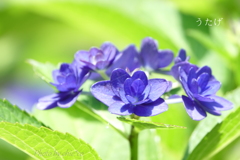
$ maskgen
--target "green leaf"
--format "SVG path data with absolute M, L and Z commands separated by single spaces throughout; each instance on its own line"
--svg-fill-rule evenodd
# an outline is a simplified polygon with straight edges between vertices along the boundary
M 21 124 L 29 124 L 37 127 L 44 126 L 45 126 L 44 124 L 40 122 L 34 117 L 30 115 L 25 111 L 23 111 L 16 106 L 15 106 L 10 103 L 5 99 L 1 100 L 0 98 L 0 121 L 3 121 L 12 123 L 16 123 L 17 122 Z
M 64 109 L 60 108 L 56 108 L 49 110 L 35 110 L 34 114 L 38 119 L 42 121 L 53 129 L 63 132 L 67 132 L 77 137 L 79 137 L 89 144 L 96 150 L 100 157 L 102 157 L 106 160 L 115 160 L 130 159 L 129 150 L 129 144 L 128 140 L 119 134 L 112 128 L 107 123 L 103 123 L 96 117 L 82 110 L 74 104 L 72 107 Z M 151 130 L 145 130 L 140 133 L 139 138 L 140 143 L 139 144 L 139 160 L 145 160 L 146 158 L 149 160 L 154 160 L 158 159 L 161 155 L 159 144 L 160 138 L 156 136 L 156 132 Z M 122 131 L 127 134 L 130 132 L 130 126 L 118 120 L 116 115 L 108 113 L 110 112 L 103 110 L 99 110 L 96 112 L 113 125 Z M 118 152 L 118 151 L 125 149 L 123 152 Z M 108 150 L 111 149 L 111 151 Z
M 7 122 L 0 122 L 0 137 L 33 157 L 37 159 L 45 160 L 46 159 L 81 159 L 96 160 L 100 159 L 100 158 L 91 146 L 90 146 L 83 141 L 67 133 L 65 134 L 57 131 L 53 131 L 44 127 L 38 128 L 27 124 L 23 125 L 16 123 L 15 124 Z
M 52 75 L 52 71 L 57 68 L 57 67 L 52 64 L 48 62 L 44 63 L 41 63 L 37 61 L 33 60 L 28 60 L 27 62 L 34 67 L 33 68 L 33 69 L 36 75 L 38 76 L 46 82 L 48 83 L 53 82 Z
M 1 139 L 0 140 L 0 155 L 1 159 L 6 160 L 18 160 L 16 159 L 23 160 L 29 160 L 30 156 L 25 153 L 12 145 Z
M 209 116 L 200 122 L 199 123 L 192 133 L 190 138 L 188 142 L 188 147 L 185 153 L 186 158 L 195 148 L 201 141 L 206 135 L 209 132 L 219 123 L 220 123 L 233 111 L 229 110 L 231 111 L 224 111 L 221 116 L 216 116 L 209 114 L 207 115 Z M 240 92 L 240 88 L 238 88 L 234 90 L 225 95 L 226 99 L 230 101 L 235 105 L 233 106 L 239 106 L 240 104 L 239 96 Z M 234 109 L 236 109 L 235 107 Z
M 197 160 L 208 159 L 210 158 L 220 151 L 229 144 L 233 141 L 240 136 L 240 120 L 239 122 L 240 116 L 240 108 L 238 107 L 236 111 L 230 114 L 220 123 L 215 126 L 201 141 L 195 148 L 188 157 L 184 157 L 188 160 Z
M 185 129 L 186 127 L 179 126 L 166 124 L 154 122 L 148 121 L 144 121 L 135 119 L 131 119 L 123 117 L 116 117 L 121 121 L 127 123 L 134 126 L 140 131 L 144 130 L 145 129 L 173 129 L 178 128 Z

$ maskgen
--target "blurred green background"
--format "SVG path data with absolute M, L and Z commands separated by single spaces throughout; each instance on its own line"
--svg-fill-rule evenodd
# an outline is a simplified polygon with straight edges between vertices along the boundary
M 184 0 L 180 1 L 174 0 L 133 0 L 129 1 L 125 0 L 120 1 L 100 0 L 74 0 L 70 1 L 38 0 L 33 2 L 29 0 L 0 0 L 0 7 L 0 94 L 1 98 L 7 98 L 11 102 L 26 110 L 31 111 L 32 106 L 36 103 L 38 98 L 52 92 L 49 86 L 35 76 L 31 66 L 25 61 L 32 59 L 42 62 L 50 62 L 54 64 L 61 62 L 71 62 L 76 51 L 79 50 L 87 50 L 93 46 L 99 47 L 104 41 L 109 41 L 116 45 L 120 51 L 130 44 L 134 44 L 139 48 L 142 39 L 148 36 L 158 40 L 160 49 L 172 49 L 177 56 L 178 50 L 182 48 L 186 49 L 191 58 L 191 62 L 201 66 L 207 65 L 211 67 L 216 78 L 223 83 L 219 95 L 226 95 L 235 91 L 240 85 L 240 0 L 208 0 L 196 1 Z M 186 126 L 188 130 L 157 131 L 159 148 L 159 157 L 154 159 L 181 159 L 187 146 L 187 142 L 198 122 L 193 122 L 187 115 L 182 105 L 170 105 L 169 111 L 158 116 L 151 118 L 155 121 L 166 123 Z M 211 159 L 234 159 L 240 157 L 240 154 L 236 148 L 240 147 L 240 140 L 238 139 Z M 0 157 L 11 159 L 12 153 L 21 157 L 28 160 L 28 156 L 3 142 L 1 144 Z M 212 20 L 211 24 L 206 26 L 206 19 Z M 221 22 L 215 25 L 214 21 L 223 18 Z M 202 22 L 200 26 L 198 20 L 200 18 Z M 230 94 L 229 99 L 233 99 Z

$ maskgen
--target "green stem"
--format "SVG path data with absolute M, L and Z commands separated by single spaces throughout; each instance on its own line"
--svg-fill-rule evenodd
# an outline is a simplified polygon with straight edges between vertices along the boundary
M 118 129 L 107 121 L 100 116 L 91 109 L 81 102 L 77 101 L 75 104 L 79 109 L 90 115 L 100 121 L 104 123 L 105 124 L 109 125 L 110 127 L 116 131 L 125 138 L 127 139 L 127 137 L 122 131 Z
M 129 140 L 130 148 L 131 156 L 131 160 L 138 160 L 138 138 L 139 132 L 132 124 L 131 129 L 131 130 L 128 140 Z M 134 119 L 139 119 L 139 117 L 135 117 L 134 115 L 130 116 Z
M 96 72 L 101 75 L 101 77 L 105 80 L 109 80 L 109 76 L 105 73 L 105 70 L 97 70 Z

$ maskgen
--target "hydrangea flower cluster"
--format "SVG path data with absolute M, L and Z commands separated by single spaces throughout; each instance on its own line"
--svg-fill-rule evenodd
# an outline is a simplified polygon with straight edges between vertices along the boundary
M 174 61 L 174 64 L 169 72 L 181 85 L 186 94 L 181 96 L 182 101 L 189 116 L 194 120 L 202 120 L 207 116 L 206 112 L 215 115 L 221 115 L 221 111 L 228 110 L 233 107 L 232 103 L 225 99 L 216 95 L 221 86 L 220 82 L 215 79 L 210 68 L 206 66 L 201 68 L 195 65 L 190 63 L 185 50 L 181 49 L 177 57 L 174 59 L 174 53 L 170 50 L 159 50 L 157 41 L 151 38 L 147 37 L 142 42 L 139 52 L 134 45 L 130 45 L 122 51 L 119 51 L 113 44 L 108 42 L 103 44 L 100 48 L 93 47 L 88 51 L 81 50 L 76 52 L 74 61 L 70 64 L 64 63 L 61 65 L 59 70 L 54 70 L 52 74 L 54 82 L 50 83 L 57 88 L 58 92 L 49 96 L 40 98 L 36 108 L 43 109 L 50 109 L 56 107 L 67 108 L 73 105 L 82 91 L 80 88 L 87 79 L 102 80 L 93 84 L 90 90 L 93 96 L 103 103 L 108 106 L 111 113 L 124 116 L 133 114 L 144 117 L 157 115 L 167 110 L 168 106 L 164 99 L 160 97 L 171 89 L 172 83 L 164 79 L 154 78 L 156 79 L 148 79 L 149 73 L 156 72 L 161 73 L 168 72 L 164 68 L 169 66 Z M 143 70 L 147 70 L 147 75 Z

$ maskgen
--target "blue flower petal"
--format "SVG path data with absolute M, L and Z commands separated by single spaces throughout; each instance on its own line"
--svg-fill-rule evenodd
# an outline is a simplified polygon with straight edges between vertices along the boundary
M 189 71 L 187 80 L 188 84 L 190 82 L 192 82 L 192 80 L 197 78 L 196 75 L 196 71 L 197 69 L 193 67 L 191 67 Z
M 194 94 L 193 96 L 195 99 L 196 100 L 202 102 L 214 102 L 214 100 L 208 97 L 204 97 L 204 96 L 198 94 Z
M 142 80 L 138 79 L 137 79 L 133 81 L 131 85 L 131 87 L 133 91 L 134 95 L 131 96 L 137 96 L 137 97 L 141 96 L 146 86 Z
M 145 117 L 150 116 L 154 116 L 159 114 L 168 110 L 168 106 L 164 101 L 162 98 L 158 98 L 157 100 L 150 103 L 149 103 L 138 105 L 134 108 L 134 114 L 136 114 L 136 115 Z
M 157 100 L 168 88 L 169 84 L 165 79 L 151 79 L 147 82 L 150 84 L 148 84 L 151 88 L 149 93 L 148 98 L 153 101 Z
M 134 95 L 133 90 L 132 91 L 131 86 L 133 81 L 132 78 L 127 78 L 124 83 L 124 90 L 126 94 L 127 95 L 132 95 L 130 96 Z
M 198 78 L 197 80 L 198 84 L 202 91 L 203 90 L 204 90 L 208 83 L 211 77 L 210 76 L 208 73 L 202 73 Z
M 161 50 L 163 51 L 159 51 L 158 55 L 158 59 L 154 61 L 158 61 L 158 68 L 163 68 L 168 66 L 173 61 L 174 55 L 172 51 L 170 50 Z
M 186 74 L 189 74 L 191 68 L 193 68 L 197 70 L 198 68 L 197 66 L 190 63 L 186 61 L 182 62 L 181 62 L 174 65 L 171 69 L 171 73 L 176 80 L 179 80 L 180 76 L 180 74 L 179 70 L 183 70 Z
M 153 39 L 149 37 L 148 37 L 144 39 L 143 39 L 140 52 L 141 60 L 143 64 L 146 67 L 144 68 L 150 69 L 154 69 L 154 70 L 158 69 L 159 64 L 158 59 L 159 59 L 158 50 L 158 46 L 157 42 Z
M 216 94 L 216 92 L 220 89 L 221 85 L 222 84 L 218 81 L 214 80 L 213 81 L 209 81 L 207 85 L 203 91 L 202 91 L 201 95 L 205 95 L 204 96 Z
M 141 71 L 138 71 L 134 72 L 134 74 L 132 76 L 133 81 L 134 80 L 139 79 L 143 82 L 145 86 L 148 84 L 148 79 L 145 73 L 146 72 Z
M 183 88 L 188 96 L 192 99 L 193 97 L 193 95 L 190 89 L 189 88 L 185 78 L 181 77 L 183 76 L 181 75 L 180 79 L 181 85 L 182 83 Z
M 198 93 L 198 89 L 199 87 L 198 83 L 196 79 L 192 79 L 192 82 L 191 80 L 190 85 L 188 82 L 188 86 L 191 92 L 194 94 Z
M 61 97 L 60 98 L 59 94 L 53 94 L 40 98 L 36 106 L 37 108 L 43 110 L 50 109 L 56 107 L 57 107 L 57 103 L 58 101 Z
M 121 101 L 119 97 L 116 96 L 112 89 L 111 82 L 109 81 L 102 81 L 95 83 L 91 88 L 91 92 L 94 96 L 96 98 L 100 101 L 107 105 L 108 106 L 109 106 L 118 101 Z
M 114 61 L 110 67 L 106 71 L 108 75 L 111 75 L 112 71 L 117 68 L 121 68 L 124 69 L 128 68 L 130 71 L 131 72 L 137 68 L 140 68 L 141 65 L 139 61 L 138 54 L 138 53 L 134 45 L 130 45 L 120 53 L 118 54 L 114 60 Z
M 130 76 L 125 70 L 118 68 L 120 69 L 115 69 L 112 73 L 110 79 L 110 80 L 112 87 L 113 92 L 120 97 L 120 96 L 119 92 L 124 92 L 124 83 L 127 78 L 130 78 Z
M 67 94 L 66 96 L 62 97 L 61 98 L 57 103 L 58 106 L 62 108 L 68 108 L 72 106 L 76 101 L 81 92 L 82 91 L 78 91 L 76 92 Z
M 180 61 L 185 61 L 187 59 L 186 52 L 184 49 L 180 49 L 179 54 L 178 52 L 178 57 L 182 60 Z
M 221 111 L 229 110 L 233 108 L 233 104 L 229 101 L 221 97 L 215 95 L 211 95 L 211 96 L 206 97 L 212 100 L 212 102 L 201 101 L 201 104 L 206 107 L 212 110 L 216 110 Z
M 185 108 L 189 116 L 194 120 L 199 121 L 205 118 L 207 115 L 205 111 L 193 101 L 189 98 L 185 96 L 182 96 L 182 99 L 184 103 Z
M 46 102 L 38 102 L 36 106 L 37 108 L 41 110 L 45 110 L 54 108 L 58 106 L 57 103 L 57 101 L 50 101 Z
M 108 65 L 111 65 L 114 59 L 118 53 L 118 51 L 116 47 L 112 44 L 108 42 L 106 42 L 102 44 L 101 48 L 103 52 L 105 55 L 107 62 L 108 60 Z
M 111 104 L 111 107 L 110 105 L 108 109 L 109 111 L 109 112 L 113 113 L 111 114 L 123 115 L 123 116 L 130 115 L 133 113 L 133 107 L 134 107 L 133 105 L 129 103 L 130 104 L 126 104 L 122 102 L 118 102 Z
M 211 76 L 210 77 L 212 76 L 212 72 L 210 67 L 206 66 L 203 67 L 198 69 L 198 72 L 197 70 L 196 74 L 198 78 L 202 73 L 207 73 Z

